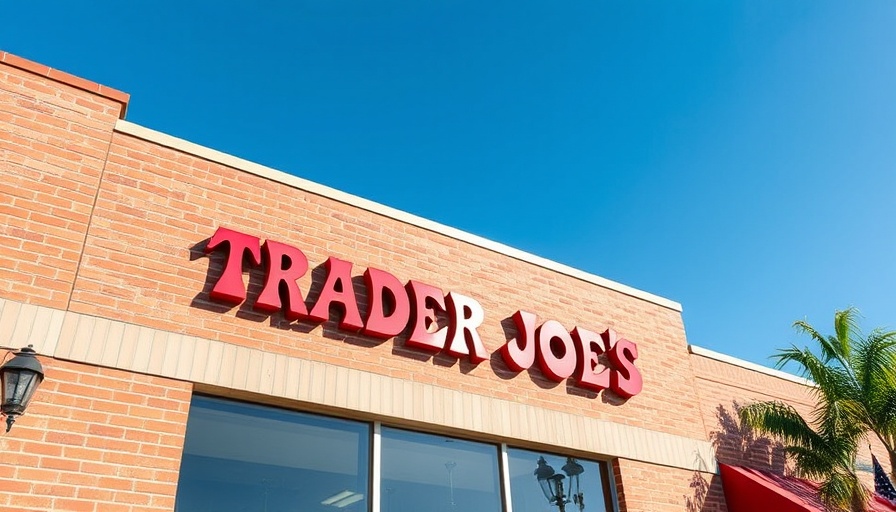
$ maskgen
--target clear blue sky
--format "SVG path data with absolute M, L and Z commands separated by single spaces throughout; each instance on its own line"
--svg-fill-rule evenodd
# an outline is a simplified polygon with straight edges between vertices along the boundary
M 693 1 L 362 1 L 328 0 L 264 2 L 193 1 L 113 2 L 5 2 L 0 49 L 131 93 L 130 121 L 248 159 L 681 302 L 690 343 L 767 365 L 776 348 L 806 341 L 793 334 L 792 321 L 804 318 L 829 333 L 833 311 L 853 304 L 864 313 L 864 327 L 896 326 L 896 2 L 795 0 Z

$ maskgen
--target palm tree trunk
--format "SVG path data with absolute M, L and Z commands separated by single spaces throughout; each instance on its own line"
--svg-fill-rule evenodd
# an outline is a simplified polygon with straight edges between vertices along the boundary
M 861 494 L 857 493 L 853 495 L 851 502 L 851 512 L 868 512 L 867 501 L 865 497 Z
M 891 467 L 890 474 L 890 478 L 891 482 L 896 481 L 896 466 L 896 451 L 888 449 L 888 453 Z

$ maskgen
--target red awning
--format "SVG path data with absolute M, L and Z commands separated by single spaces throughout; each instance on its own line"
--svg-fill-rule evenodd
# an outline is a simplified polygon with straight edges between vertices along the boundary
M 764 512 L 768 511 L 785 512 L 825 512 L 824 506 L 818 497 L 818 484 L 805 480 L 771 473 L 750 468 L 720 464 L 720 469 L 725 497 L 729 512 Z M 869 510 L 876 512 L 896 512 L 896 507 L 876 496 L 869 505 Z

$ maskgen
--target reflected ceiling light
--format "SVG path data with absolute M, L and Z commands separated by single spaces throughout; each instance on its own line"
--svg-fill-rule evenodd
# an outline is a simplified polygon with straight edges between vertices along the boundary
M 336 502 L 344 499 L 355 494 L 353 491 L 345 490 L 329 497 L 321 502 L 322 505 L 331 505 Z
M 353 491 L 345 490 L 329 497 L 322 501 L 321 504 L 327 506 L 332 506 L 336 508 L 342 508 L 359 501 L 363 499 L 364 495 Z
M 343 508 L 349 505 L 359 501 L 365 498 L 363 494 L 357 493 L 359 494 L 355 494 L 333 504 L 334 507 L 339 508 Z

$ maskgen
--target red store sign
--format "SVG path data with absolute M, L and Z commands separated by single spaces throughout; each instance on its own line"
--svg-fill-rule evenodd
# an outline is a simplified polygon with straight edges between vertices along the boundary
M 213 300 L 239 305 L 246 300 L 246 285 L 243 280 L 244 259 L 265 270 L 264 285 L 253 306 L 256 310 L 267 313 L 282 311 L 286 319 L 322 323 L 328 320 L 331 305 L 337 305 L 342 313 L 338 325 L 340 329 L 382 339 L 392 338 L 409 328 L 406 345 L 430 352 L 445 351 L 458 358 L 467 357 L 472 363 L 480 363 L 489 357 L 477 330 L 485 318 L 484 310 L 475 299 L 453 292 L 445 294 L 437 287 L 412 280 L 403 285 L 394 275 L 382 270 L 368 267 L 363 274 L 368 307 L 363 319 L 359 308 L 351 275 L 352 266 L 350 262 L 331 257 L 325 262 L 326 276 L 319 296 L 309 310 L 297 282 L 309 269 L 307 258 L 300 249 L 283 243 L 259 238 L 225 228 L 219 227 L 206 246 L 206 252 L 227 251 L 226 263 L 210 294 Z M 574 376 L 575 385 L 597 392 L 607 388 L 624 398 L 629 398 L 639 393 L 643 386 L 641 375 L 634 363 L 638 356 L 637 346 L 610 329 L 600 334 L 577 327 L 568 332 L 558 321 L 548 320 L 537 327 L 536 314 L 518 310 L 512 317 L 518 335 L 500 348 L 503 359 L 512 371 L 524 371 L 536 363 L 546 377 L 557 382 Z M 447 318 L 447 325 L 439 327 L 439 318 Z

